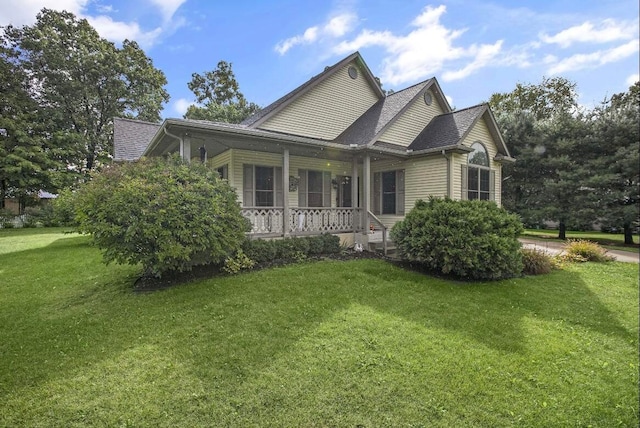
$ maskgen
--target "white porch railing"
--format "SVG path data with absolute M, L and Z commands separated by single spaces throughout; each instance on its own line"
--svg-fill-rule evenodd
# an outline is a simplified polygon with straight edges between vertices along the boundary
M 242 210 L 242 215 L 249 220 L 252 227 L 250 234 L 273 234 L 282 235 L 283 233 L 284 215 L 284 208 L 248 207 L 244 207 Z
M 360 208 L 290 208 L 288 218 L 284 220 L 284 209 L 279 207 L 242 207 L 242 215 L 249 220 L 252 227 L 251 234 L 267 234 L 284 235 L 284 225 L 286 224 L 288 235 L 302 234 L 341 233 L 359 231 L 364 228 L 363 215 L 364 211 Z

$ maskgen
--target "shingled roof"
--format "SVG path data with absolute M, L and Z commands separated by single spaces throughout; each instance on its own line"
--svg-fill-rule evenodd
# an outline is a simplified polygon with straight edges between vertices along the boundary
M 161 125 L 162 124 L 122 118 L 114 118 L 114 160 L 119 161 L 131 161 L 139 159 L 144 152 Z
M 378 101 L 335 139 L 336 143 L 348 145 L 352 144 L 363 145 L 371 144 L 375 139 L 410 103 L 414 99 L 420 94 L 423 89 L 431 83 L 434 79 L 429 79 L 405 89 L 394 93 Z
M 433 149 L 455 146 L 461 144 L 462 140 L 476 122 L 488 109 L 487 103 L 440 115 L 433 118 L 408 147 L 408 149 L 413 151 Z

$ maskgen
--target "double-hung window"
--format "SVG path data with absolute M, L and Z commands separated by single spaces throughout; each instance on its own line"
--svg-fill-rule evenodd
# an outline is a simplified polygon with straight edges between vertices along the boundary
M 298 203 L 299 207 L 331 207 L 331 173 L 327 171 L 308 170 L 300 169 L 298 171 L 300 177 L 300 181 L 298 191 Z
M 374 214 L 391 215 L 404 215 L 404 170 L 393 170 L 374 173 L 372 192 L 372 207 Z
M 282 171 L 282 167 L 262 166 L 245 164 L 243 168 L 243 205 L 247 207 L 281 207 L 284 203 L 284 199 Z
M 495 172 L 490 169 L 490 164 L 488 152 L 483 144 L 476 142 L 470 147 L 474 150 L 468 154 L 468 158 L 467 165 L 462 165 L 462 198 L 466 199 L 495 200 Z

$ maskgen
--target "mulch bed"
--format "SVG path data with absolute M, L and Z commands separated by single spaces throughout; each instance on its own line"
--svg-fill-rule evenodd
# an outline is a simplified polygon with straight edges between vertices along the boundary
M 160 278 L 149 276 L 143 276 L 138 278 L 134 284 L 134 292 L 148 292 L 162 290 L 197 280 L 230 275 L 221 269 L 221 266 L 213 265 L 202 265 L 196 266 L 190 271 L 182 272 L 170 272 L 165 274 Z M 352 251 L 346 251 L 340 253 L 309 257 L 305 261 L 334 260 L 340 260 L 345 261 L 361 259 L 378 259 L 391 260 L 380 253 L 365 251 L 360 252 Z M 252 271 L 293 264 L 293 262 L 288 262 L 285 260 L 277 259 L 264 263 L 257 264 L 251 269 Z

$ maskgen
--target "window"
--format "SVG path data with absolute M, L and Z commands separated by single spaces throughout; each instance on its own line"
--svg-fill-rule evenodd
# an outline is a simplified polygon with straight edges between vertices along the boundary
M 482 143 L 476 142 L 471 147 L 473 151 L 468 154 L 468 165 L 463 165 L 462 178 L 462 197 L 467 199 L 494 200 L 495 198 L 494 191 L 495 173 L 489 169 L 490 164 L 488 152 Z
M 396 172 L 394 171 L 382 172 L 382 214 L 396 214 Z
M 298 190 L 298 203 L 299 207 L 331 207 L 331 173 L 327 171 L 305 170 L 299 168 L 300 184 Z
M 374 173 L 374 180 L 372 188 L 372 207 L 374 214 L 393 215 L 404 215 L 404 170 L 396 170 L 392 171 L 378 172 Z
M 228 164 L 225 164 L 225 165 L 218 167 L 216 170 L 221 178 L 224 179 L 228 179 Z
M 262 166 L 250 165 L 244 164 L 243 179 L 243 205 L 247 207 L 275 207 L 273 206 L 281 207 L 284 203 L 284 199 L 282 171 L 281 167 Z
M 272 167 L 265 167 L 255 166 L 255 206 L 274 206 L 274 172 Z

